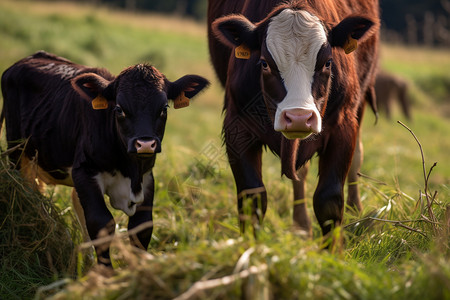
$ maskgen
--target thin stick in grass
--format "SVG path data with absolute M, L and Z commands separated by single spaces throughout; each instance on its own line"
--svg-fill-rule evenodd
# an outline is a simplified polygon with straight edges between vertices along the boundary
M 424 155 L 422 146 L 420 142 L 412 130 L 403 123 L 401 121 L 397 121 L 399 124 L 409 131 L 416 141 L 419 147 L 421 155 L 422 162 L 423 178 L 424 176 L 425 191 L 424 189 L 426 199 L 427 201 L 427 208 L 430 219 L 434 222 L 436 222 L 436 218 L 434 214 L 431 206 L 432 202 L 430 199 L 430 196 L 428 190 L 428 180 L 432 170 L 436 165 L 436 161 L 431 168 L 427 177 Z M 436 226 L 432 224 L 433 231 L 436 235 L 437 231 L 437 230 Z

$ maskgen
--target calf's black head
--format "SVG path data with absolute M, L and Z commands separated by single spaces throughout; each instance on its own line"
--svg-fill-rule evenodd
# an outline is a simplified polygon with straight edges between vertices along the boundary
M 77 76 L 72 81 L 72 87 L 85 99 L 92 102 L 93 109 L 102 109 L 115 108 L 111 112 L 115 116 L 119 136 L 126 148 L 128 153 L 140 156 L 150 156 L 161 152 L 161 143 L 163 138 L 167 116 L 167 110 L 170 100 L 180 99 L 185 97 L 189 99 L 193 97 L 209 84 L 208 80 L 196 75 L 186 75 L 171 83 L 160 71 L 152 66 L 141 64 L 128 68 L 121 72 L 114 80 L 110 81 L 94 73 L 88 73 Z

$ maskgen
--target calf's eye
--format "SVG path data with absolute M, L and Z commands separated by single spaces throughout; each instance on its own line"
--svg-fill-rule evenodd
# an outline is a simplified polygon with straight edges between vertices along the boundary
M 118 105 L 116 105 L 115 109 L 114 107 L 115 114 L 116 112 L 117 117 L 121 118 L 125 118 L 125 114 L 122 108 Z
M 330 59 L 326 62 L 325 66 L 328 70 L 331 66 L 332 64 L 332 59 Z
M 160 117 L 166 117 L 167 115 L 167 108 L 170 106 L 166 105 L 168 106 L 165 106 L 162 110 L 160 114 Z

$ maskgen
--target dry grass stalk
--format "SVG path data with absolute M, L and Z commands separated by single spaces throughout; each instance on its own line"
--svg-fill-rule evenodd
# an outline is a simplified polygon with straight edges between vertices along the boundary
M 103 244 L 112 242 L 115 237 L 114 235 L 108 235 L 91 241 L 85 242 L 79 245 L 79 249 L 82 250 L 88 249 L 94 246 L 99 246 Z M 133 235 L 135 235 L 141 231 L 153 226 L 153 222 L 149 221 L 141 224 L 138 226 L 127 232 L 122 234 L 123 237 L 129 237 Z
M 422 162 L 422 166 L 424 181 L 424 189 L 425 195 L 427 202 L 427 208 L 429 216 L 429 217 L 433 223 L 437 222 L 437 219 L 432 209 L 432 205 L 437 194 L 436 191 L 434 195 L 430 200 L 429 186 L 428 188 L 429 177 L 433 168 L 437 165 L 436 161 L 430 169 L 427 176 L 425 162 L 423 150 L 422 146 L 420 142 L 412 130 L 403 123 L 400 121 L 396 121 L 402 126 L 409 131 L 414 138 L 419 147 L 421 155 Z M 435 226 L 432 222 L 432 228 L 435 235 L 439 232 L 438 231 L 437 226 Z
M 6 286 L 11 295 L 16 294 L 14 288 L 20 288 L 18 294 L 27 288 L 28 290 L 32 289 L 32 285 L 24 279 L 33 276 L 39 283 L 46 284 L 52 279 L 62 276 L 73 276 L 75 267 L 73 263 L 74 247 L 74 242 L 77 238 L 76 229 L 77 224 L 71 216 L 63 213 L 50 199 L 43 196 L 26 182 L 20 175 L 18 171 L 11 169 L 10 165 L 5 156 L 0 155 L 0 251 L 2 279 L 1 287 Z
M 236 274 L 225 276 L 220 278 L 203 281 L 199 281 L 194 284 L 191 288 L 184 293 L 173 299 L 175 300 L 182 300 L 201 299 L 205 292 L 208 290 L 231 285 L 239 281 L 247 278 L 251 276 L 260 274 L 265 272 L 269 269 L 266 264 L 258 266 L 252 266 L 248 269 L 242 271 Z

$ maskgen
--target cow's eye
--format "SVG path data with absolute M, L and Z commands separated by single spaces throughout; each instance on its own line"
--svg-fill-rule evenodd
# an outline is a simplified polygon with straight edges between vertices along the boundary
M 325 63 L 325 67 L 328 69 L 331 67 L 332 63 L 332 59 L 330 59 Z
M 118 118 L 125 118 L 125 114 L 122 108 L 118 105 L 116 105 L 116 107 L 114 109 L 116 114 Z
M 167 108 L 170 106 L 166 105 L 162 110 L 160 114 L 160 117 L 166 117 L 167 115 Z
M 264 70 L 268 70 L 269 66 L 266 60 L 262 59 L 260 60 L 260 64 L 263 69 Z

